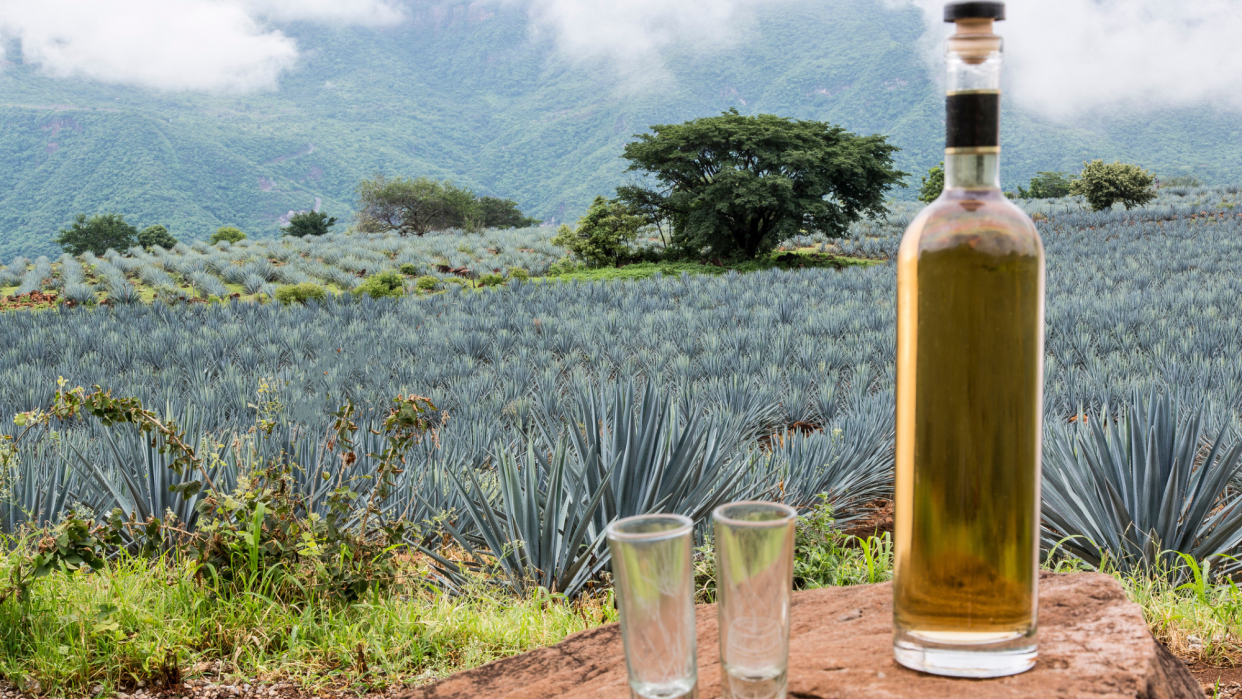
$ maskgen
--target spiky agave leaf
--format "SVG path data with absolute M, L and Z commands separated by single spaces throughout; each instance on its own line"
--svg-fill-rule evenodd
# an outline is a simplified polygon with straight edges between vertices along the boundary
M 575 417 L 567 427 L 575 451 L 585 459 L 586 476 L 593 490 L 599 484 L 608 489 L 596 521 L 600 527 L 612 519 L 654 512 L 680 513 L 700 522 L 720 503 L 752 497 L 772 484 L 741 477 L 752 470 L 753 460 L 739 449 L 739 431 L 728 422 L 710 420 L 696 413 L 681 417 L 674 403 L 649 382 L 640 394 L 632 383 L 588 388 L 579 397 Z
M 826 494 L 839 521 L 848 521 L 859 506 L 875 499 L 892 496 L 894 469 L 893 447 L 895 431 L 891 404 L 882 397 L 874 397 L 863 405 L 831 422 L 820 431 L 807 435 L 786 433 L 773 440 L 770 467 L 780 475 L 783 502 L 799 508 L 807 508 L 817 503 L 821 494 Z
M 1151 392 L 1146 400 L 1137 394 L 1112 417 L 1109 405 L 1071 426 L 1052 424 L 1045 441 L 1043 499 L 1044 545 L 1056 545 L 1096 567 L 1106 561 L 1121 570 L 1164 571 L 1173 576 L 1181 576 L 1178 553 L 1186 553 L 1198 561 L 1231 553 L 1242 543 L 1242 495 L 1225 491 L 1242 466 L 1242 443 L 1226 444 L 1227 427 L 1222 428 L 1201 459 L 1201 447 L 1209 441 L 1202 431 L 1202 408 L 1183 419 L 1177 399 Z M 1237 562 L 1226 562 L 1224 568 L 1238 568 Z
M 607 559 L 599 550 L 605 532 L 593 522 L 606 488 L 597 485 L 591 488 L 573 454 L 562 440 L 555 445 L 549 458 L 531 442 L 527 443 L 525 459 L 521 460 L 502 445 L 495 447 L 498 496 L 491 502 L 476 470 L 468 471 L 465 478 L 449 474 L 462 497 L 466 513 L 474 523 L 477 537 L 486 548 L 485 552 L 455 528 L 448 529 L 464 548 L 476 557 L 490 559 L 503 575 L 509 588 L 524 594 L 535 585 L 573 598 L 587 581 L 601 570 Z M 460 567 L 425 549 L 439 561 L 444 577 L 451 582 L 460 580 Z

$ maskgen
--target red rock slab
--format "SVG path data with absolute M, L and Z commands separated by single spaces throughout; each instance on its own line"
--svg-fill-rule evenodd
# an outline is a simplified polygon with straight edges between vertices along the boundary
M 789 699 L 976 699 L 1032 697 L 1111 699 L 1187 699 L 1204 695 L 1187 667 L 1152 638 L 1139 606 L 1128 601 L 1119 583 L 1105 574 L 1041 574 L 1039 591 L 1040 656 L 1035 669 L 1017 676 L 986 680 L 944 678 L 911 671 L 892 661 L 891 587 L 888 583 L 797 592 L 793 597 L 789 681 Z M 403 694 L 404 699 L 463 699 L 469 697 L 524 699 L 563 697 L 590 699 L 625 699 L 629 697 L 619 626 L 611 624 L 572 635 L 559 644 L 489 663 Z M 697 611 L 699 699 L 714 699 L 721 696 L 715 606 L 703 604 Z

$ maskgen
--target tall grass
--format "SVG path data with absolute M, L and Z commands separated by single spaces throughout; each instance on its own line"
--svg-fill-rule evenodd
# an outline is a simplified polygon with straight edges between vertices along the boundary
M 158 678 L 169 663 L 189 671 L 188 680 L 202 664 L 220 662 L 223 676 L 263 681 L 292 680 L 309 689 L 328 685 L 366 690 L 429 681 L 444 674 L 556 642 L 572 633 L 617 619 L 607 593 L 568 603 L 543 591 L 524 598 L 497 594 L 480 585 L 454 597 L 417 582 L 421 565 L 409 560 L 410 582 L 381 597 L 371 597 L 350 605 L 308 599 L 298 604 L 283 604 L 266 594 L 261 580 L 243 594 L 224 594 L 194 578 L 173 562 L 123 558 L 113 561 L 107 570 L 91 573 L 53 574 L 38 581 L 26 599 L 12 599 L 0 605 L 0 674 L 19 684 L 58 694 L 82 694 L 100 684 L 107 695 Z M 0 563 L 4 575 L 15 562 L 11 554 Z

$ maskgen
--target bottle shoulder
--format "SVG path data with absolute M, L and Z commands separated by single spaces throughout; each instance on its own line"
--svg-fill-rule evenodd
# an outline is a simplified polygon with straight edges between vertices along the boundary
M 926 207 L 911 223 L 903 237 L 899 254 L 899 258 L 916 257 L 925 252 L 968 246 L 979 252 L 998 256 L 1011 255 L 1043 257 L 1044 253 L 1041 239 L 1034 223 L 1024 211 L 997 191 L 946 190 L 940 197 Z

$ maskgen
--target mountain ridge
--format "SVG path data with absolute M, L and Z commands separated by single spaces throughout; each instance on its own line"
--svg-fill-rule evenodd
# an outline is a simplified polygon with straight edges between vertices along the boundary
M 603 60 L 575 60 L 559 50 L 550 37 L 535 34 L 522 8 L 496 2 L 448 2 L 416 12 L 404 25 L 381 29 L 291 24 L 281 28 L 304 48 L 298 67 L 283 76 L 275 92 L 244 95 L 169 93 L 45 76 L 35 66 L 18 65 L 11 45 L 0 83 L 0 256 L 54 254 L 51 237 L 77 213 L 117 210 L 141 226 L 160 222 L 185 241 L 203 240 L 220 225 L 237 225 L 254 237 L 276 237 L 281 216 L 316 206 L 345 220 L 351 213 L 353 185 L 375 172 L 451 179 L 482 194 L 515 199 L 527 214 L 547 220 L 573 220 L 594 198 L 628 179 L 620 149 L 647 126 L 716 114 L 727 109 L 830 121 L 858 133 L 884 133 L 902 149 L 897 160 L 915 189 L 921 173 L 942 159 L 943 101 L 918 48 L 925 28 L 920 12 L 864 2 L 803 0 L 757 11 L 734 44 L 704 48 L 701 41 L 665 49 L 657 66 L 628 70 Z M 1164 176 L 1194 173 L 1209 182 L 1242 181 L 1242 147 L 1235 116 L 1206 108 L 1100 112 L 1063 124 L 1006 101 L 1003 113 L 1005 185 L 1023 183 L 1038 170 L 1072 169 L 1092 157 L 1134 161 Z M 913 188 L 894 195 L 911 199 Z

